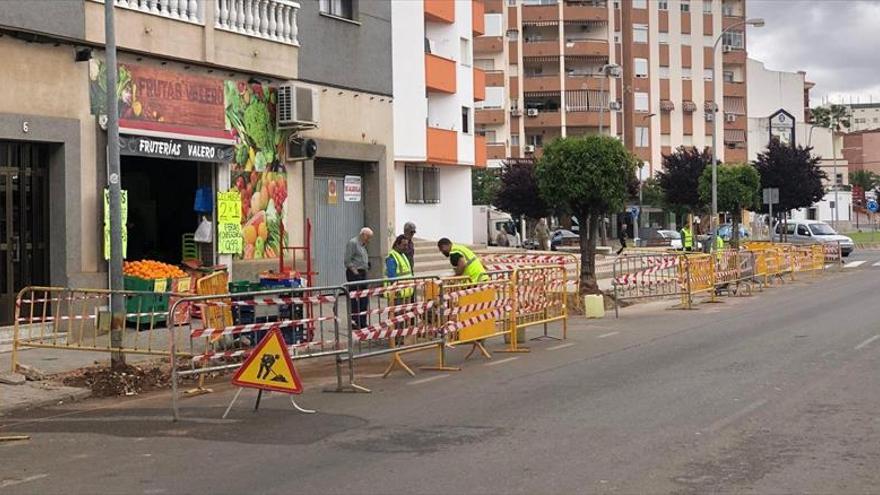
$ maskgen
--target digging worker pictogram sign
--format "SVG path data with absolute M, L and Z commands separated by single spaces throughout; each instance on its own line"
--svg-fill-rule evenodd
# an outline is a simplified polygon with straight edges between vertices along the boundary
M 300 379 L 293 365 L 281 333 L 278 328 L 274 326 L 259 343 L 233 377 L 232 384 L 242 387 L 293 394 L 301 394 L 303 389 Z

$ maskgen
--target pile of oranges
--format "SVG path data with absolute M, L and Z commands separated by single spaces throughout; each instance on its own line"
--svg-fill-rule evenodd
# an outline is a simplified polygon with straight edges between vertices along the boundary
M 176 266 L 152 260 L 141 260 L 132 262 L 125 262 L 123 268 L 123 274 L 130 276 L 145 279 L 180 278 L 187 276 L 181 269 Z

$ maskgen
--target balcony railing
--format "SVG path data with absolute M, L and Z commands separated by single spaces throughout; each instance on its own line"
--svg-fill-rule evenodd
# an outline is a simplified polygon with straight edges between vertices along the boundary
M 215 0 L 216 28 L 240 34 L 298 46 L 297 12 L 300 7 L 299 3 L 286 0 Z M 196 3 L 194 0 L 189 3 Z
M 115 0 L 116 6 L 140 11 L 149 14 L 190 22 L 202 24 L 204 20 L 204 11 L 203 2 L 195 0 Z

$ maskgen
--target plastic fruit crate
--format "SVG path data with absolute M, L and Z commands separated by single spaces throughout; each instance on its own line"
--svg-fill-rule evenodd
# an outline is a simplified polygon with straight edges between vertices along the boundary
M 171 279 L 143 279 L 138 277 L 124 276 L 124 288 L 129 291 L 148 292 L 152 294 L 141 294 L 131 295 L 126 298 L 127 323 L 149 330 L 151 323 L 154 327 L 165 322 L 168 308 L 168 292 L 171 287 Z M 156 292 L 158 282 L 160 292 Z M 152 315 L 144 313 L 162 313 Z

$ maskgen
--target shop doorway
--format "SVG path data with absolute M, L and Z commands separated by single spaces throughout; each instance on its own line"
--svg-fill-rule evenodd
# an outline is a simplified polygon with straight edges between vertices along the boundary
M 184 235 L 195 233 L 203 215 L 213 223 L 213 212 L 201 214 L 195 211 L 196 194 L 199 188 L 208 188 L 210 192 L 207 197 L 214 198 L 214 166 L 209 163 L 128 156 L 122 156 L 121 162 L 122 188 L 128 191 L 129 199 L 127 260 L 150 259 L 178 265 L 183 259 Z M 209 264 L 214 264 L 213 243 L 197 243 L 201 262 Z
M 41 144 L 0 141 L 0 326 L 13 323 L 16 292 L 27 286 L 36 285 L 49 286 L 49 255 L 48 176 L 51 145 Z

